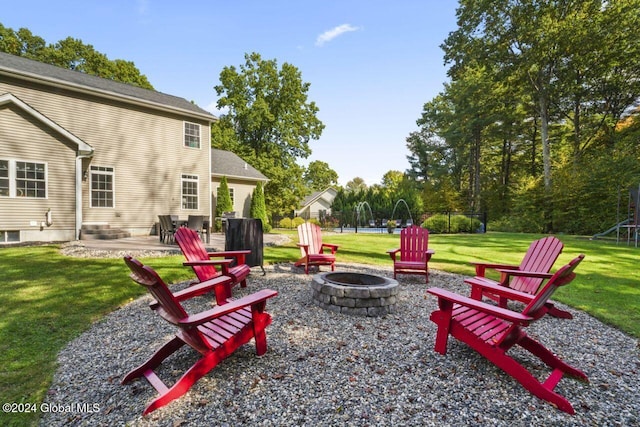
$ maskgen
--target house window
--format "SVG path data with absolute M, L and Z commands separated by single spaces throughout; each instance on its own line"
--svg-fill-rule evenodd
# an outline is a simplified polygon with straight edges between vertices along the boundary
M 91 166 L 91 180 L 90 184 L 91 188 L 91 207 L 99 207 L 114 208 L 114 168 L 110 167 L 95 166 Z
M 4 231 L 0 230 L 0 243 L 9 243 L 20 242 L 20 232 L 16 230 L 14 231 Z
M 9 160 L 0 160 L 0 196 L 9 197 L 10 195 L 10 188 L 9 167 Z
M 42 198 L 46 198 L 46 170 L 44 163 L 27 162 L 17 161 L 16 164 L 16 193 L 18 197 Z
M 195 123 L 184 122 L 184 146 L 194 148 L 200 148 L 200 125 Z
M 47 174 L 46 163 L 20 161 L 4 159 L 0 161 L 0 196 L 9 197 L 42 198 L 46 198 L 46 191 L 47 185 L 46 178 Z
M 197 175 L 193 175 L 183 174 L 181 179 L 182 185 L 182 193 L 181 197 L 182 201 L 182 209 L 198 210 L 198 187 L 199 179 Z

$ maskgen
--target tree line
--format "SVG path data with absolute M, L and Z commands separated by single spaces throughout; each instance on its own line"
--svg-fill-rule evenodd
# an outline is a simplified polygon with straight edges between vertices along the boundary
M 589 0 L 508 0 L 497 2 L 486 0 L 462 0 L 457 10 L 457 27 L 441 45 L 450 80 L 435 98 L 427 102 L 417 123 L 420 128 L 407 138 L 411 178 L 422 186 L 425 206 L 445 210 L 463 207 L 487 211 L 495 227 L 518 231 L 590 234 L 609 228 L 617 219 L 618 193 L 626 209 L 628 189 L 640 183 L 640 124 L 637 118 L 637 103 L 640 96 L 640 40 L 636 33 L 640 25 L 640 0 L 603 1 Z

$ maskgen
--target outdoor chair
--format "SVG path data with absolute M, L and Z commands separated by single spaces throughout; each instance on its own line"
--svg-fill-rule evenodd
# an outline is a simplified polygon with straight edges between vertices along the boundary
M 472 286 L 471 297 L 478 300 L 485 296 L 497 301 L 500 307 L 506 308 L 509 297 L 497 295 L 477 285 L 479 283 L 489 283 L 502 285 L 525 294 L 531 299 L 537 292 L 544 280 L 553 276 L 549 272 L 562 251 L 564 246 L 560 240 L 552 236 L 547 236 L 531 243 L 524 257 L 519 265 L 478 262 L 474 262 L 476 273 L 476 277 L 464 279 L 466 283 Z M 547 302 L 545 306 L 548 313 L 555 317 L 572 319 L 572 315 L 568 312 L 555 307 L 552 302 Z M 500 273 L 501 277 L 499 281 L 491 280 L 485 276 L 487 269 L 492 269 Z
M 297 245 L 301 251 L 301 258 L 293 264 L 297 267 L 305 265 L 305 274 L 308 274 L 310 266 L 314 266 L 329 265 L 334 272 L 334 266 L 336 259 L 335 255 L 338 249 L 338 245 L 323 243 L 321 228 L 317 225 L 309 222 L 305 222 L 297 227 L 299 242 Z M 330 252 L 325 252 L 326 248 Z
M 160 241 L 164 243 L 168 243 L 173 241 L 176 227 L 173 222 L 170 215 L 158 215 L 160 226 Z
M 186 226 L 190 229 L 196 231 L 201 239 L 204 240 L 203 238 L 204 220 L 204 216 L 200 215 L 189 215 L 188 217 Z
M 416 274 L 425 276 L 426 283 L 429 283 L 428 270 L 428 264 L 435 251 L 428 248 L 429 231 L 425 228 L 413 225 L 403 229 L 400 233 L 400 247 L 392 250 L 387 251 L 393 261 L 394 273 L 394 280 L 400 272 L 400 274 Z
M 240 284 L 242 288 L 246 287 L 246 278 L 250 274 L 251 270 L 245 261 L 245 256 L 252 252 L 249 250 L 242 250 L 215 252 L 208 252 L 203 242 L 196 231 L 186 227 L 180 227 L 175 234 L 175 239 L 187 261 L 182 265 L 191 266 L 199 281 L 203 282 L 221 275 L 231 276 L 233 279 L 233 286 Z M 221 272 L 216 269 L 216 267 L 221 268 Z
M 144 410 L 144 416 L 180 397 L 188 391 L 190 387 L 241 346 L 254 339 L 258 357 L 267 352 L 266 328 L 271 322 L 271 316 L 265 312 L 266 300 L 277 295 L 276 291 L 266 289 L 236 300 L 227 300 L 223 298 L 224 290 L 215 290 L 221 296 L 216 306 L 200 313 L 190 314 L 182 307 L 181 302 L 210 291 L 214 288 L 224 287 L 227 278 L 221 277 L 195 287 L 191 287 L 180 292 L 172 293 L 154 270 L 127 255 L 124 260 L 131 271 L 131 279 L 148 290 L 155 300 L 149 307 L 165 320 L 179 329 L 175 336 L 154 353 L 148 360 L 127 374 L 122 381 L 123 385 L 143 376 L 158 391 L 159 396 L 152 400 Z M 170 388 L 163 382 L 155 371 L 163 361 L 181 349 L 185 344 L 200 353 L 200 357 Z
M 543 345 L 526 334 L 525 327 L 544 316 L 546 303 L 557 288 L 569 284 L 575 277 L 574 270 L 585 256 L 581 254 L 554 274 L 535 297 L 523 302 L 527 304 L 523 312 L 517 312 L 453 293 L 439 288 L 430 288 L 427 292 L 438 297 L 438 310 L 432 312 L 430 318 L 437 326 L 435 350 L 442 355 L 446 355 L 448 336 L 450 335 L 469 346 L 516 380 L 530 392 L 541 399 L 548 401 L 562 411 L 573 414 L 574 410 L 569 400 L 553 390 L 565 374 L 587 381 L 587 376 L 581 371 L 562 361 Z M 546 380 L 540 382 L 524 365 L 527 359 L 519 355 L 514 358 L 506 353 L 516 345 L 529 352 L 553 370 Z M 507 287 L 487 282 L 478 285 L 495 294 L 518 300 L 520 293 Z M 464 366 L 470 366 L 470 362 L 465 359 Z M 470 369 L 469 375 L 474 375 Z

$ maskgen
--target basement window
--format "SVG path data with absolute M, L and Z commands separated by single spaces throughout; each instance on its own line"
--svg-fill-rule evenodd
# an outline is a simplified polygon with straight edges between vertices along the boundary
M 5 243 L 13 243 L 20 242 L 20 232 L 18 231 L 4 231 L 0 230 L 0 244 Z

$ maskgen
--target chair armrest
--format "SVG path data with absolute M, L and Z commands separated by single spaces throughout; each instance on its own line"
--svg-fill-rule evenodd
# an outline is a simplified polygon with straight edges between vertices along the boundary
M 339 245 L 334 244 L 322 243 L 321 246 L 324 247 L 332 248 L 333 250 L 333 248 L 338 249 L 339 247 Z
M 178 324 L 186 326 L 196 326 L 207 322 L 233 312 L 236 312 L 245 307 L 263 303 L 268 299 L 277 296 L 279 292 L 269 289 L 265 289 L 236 300 L 229 300 L 229 302 L 223 305 L 218 305 L 211 309 L 178 320 Z
M 230 295 L 230 286 L 233 280 L 227 276 L 218 276 L 218 277 L 190 286 L 180 291 L 174 292 L 173 295 L 178 301 L 184 301 L 188 299 L 206 294 L 210 292 L 215 288 L 219 286 L 225 287 L 224 291 L 219 292 L 215 291 L 217 301 L 217 295 L 228 294 Z M 149 304 L 150 309 L 155 311 L 160 308 L 160 304 L 155 300 Z M 160 313 L 163 317 L 172 323 L 176 323 L 176 319 L 169 316 L 162 310 Z
M 498 296 L 525 303 L 530 302 L 533 296 L 529 294 L 512 289 L 499 283 L 483 277 L 466 278 L 464 282 L 472 286 L 471 295 L 473 300 L 480 300 L 483 292 L 487 291 Z
M 322 243 L 321 246 L 321 253 L 325 247 L 326 248 L 330 249 L 331 253 L 334 255 L 339 247 L 338 245 L 332 244 Z
M 520 266 L 505 264 L 492 263 L 476 262 L 471 262 L 471 264 L 475 266 L 476 276 L 484 277 L 486 269 L 500 269 L 498 268 L 506 269 L 510 269 L 517 270 Z
M 193 267 L 198 266 L 205 266 L 209 265 L 214 267 L 219 266 L 221 267 L 223 275 L 228 276 L 229 274 L 229 267 L 232 262 L 233 264 L 233 259 L 223 259 L 219 260 L 203 260 L 189 261 L 183 262 L 183 266 L 189 266 Z
M 506 269 L 497 269 L 496 271 L 500 272 L 501 276 L 500 280 L 500 284 L 504 286 L 509 286 L 509 281 L 512 276 L 523 277 L 538 278 L 547 279 L 552 277 L 551 273 L 538 272 Z
M 514 276 L 526 277 L 541 278 L 551 278 L 554 274 L 550 273 L 531 271 L 519 270 L 505 269 L 500 268 L 496 270 L 503 275 Z
M 392 249 L 387 251 L 391 258 L 394 263 L 396 262 L 396 258 L 397 254 L 400 250 L 400 248 L 395 248 L 397 249 Z
M 470 298 L 462 296 L 440 288 L 430 288 L 426 291 L 439 298 L 439 300 L 445 300 L 486 313 L 505 320 L 525 325 L 534 320 L 534 318 L 526 315 L 493 305 L 489 304 Z
M 193 266 L 214 265 L 212 266 L 220 265 L 222 266 L 231 264 L 234 261 L 231 259 L 223 259 L 221 260 L 203 260 L 187 261 L 183 262 L 183 266 Z
M 251 253 L 251 250 L 237 250 L 233 251 L 226 251 L 212 252 L 208 252 L 208 256 L 211 257 L 232 257 L 236 258 L 242 256 L 247 255 Z
M 222 275 L 212 279 L 190 286 L 180 291 L 173 293 L 173 296 L 179 301 L 183 301 L 194 297 L 203 295 L 210 292 L 214 288 L 217 286 L 229 286 L 233 281 L 232 277 Z

